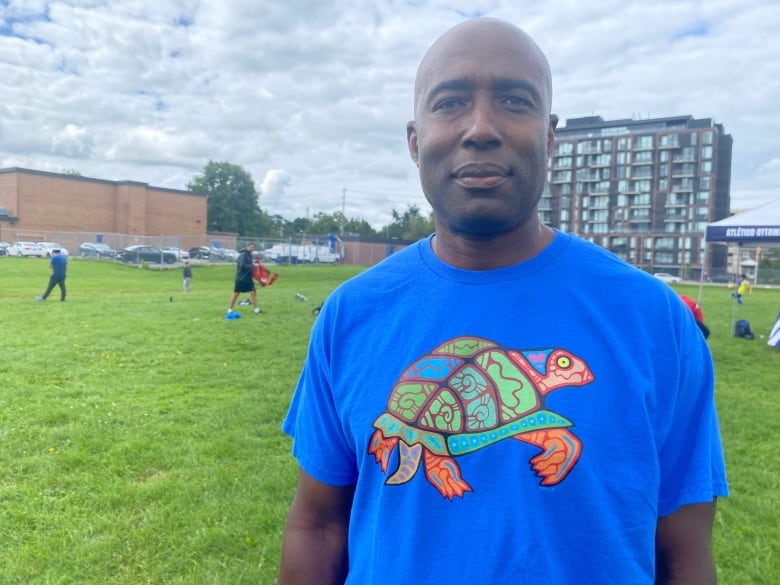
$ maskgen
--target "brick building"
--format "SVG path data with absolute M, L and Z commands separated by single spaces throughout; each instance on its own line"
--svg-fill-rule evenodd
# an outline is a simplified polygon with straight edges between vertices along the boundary
M 205 195 L 179 190 L 160 188 L 133 181 L 112 181 L 65 174 L 61 174 L 18 168 L 7 168 L 0 171 L 0 240 L 48 239 L 47 234 L 58 233 L 107 234 L 121 234 L 134 237 L 177 235 L 199 242 L 206 240 L 207 218 L 207 200 Z

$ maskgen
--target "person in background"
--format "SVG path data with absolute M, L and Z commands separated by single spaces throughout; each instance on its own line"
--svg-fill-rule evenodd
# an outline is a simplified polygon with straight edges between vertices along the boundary
M 742 273 L 736 284 L 736 289 L 732 296 L 736 299 L 738 304 L 743 304 L 742 299 L 743 295 L 747 294 L 751 291 L 751 287 L 750 282 L 746 275 Z
M 192 270 L 191 266 L 190 261 L 185 261 L 183 268 L 183 293 L 188 293 L 189 292 L 192 279 Z
M 312 329 L 307 356 L 284 424 L 301 471 L 285 529 L 278 584 L 381 585 L 388 583 L 493 585 L 515 583 L 602 585 L 714 584 L 716 576 L 710 540 L 717 497 L 728 492 L 714 400 L 714 373 L 708 346 L 673 289 L 594 244 L 543 225 L 537 211 L 554 145 L 557 116 L 551 114 L 552 90 L 550 69 L 544 53 L 526 33 L 505 21 L 478 17 L 446 31 L 425 54 L 416 76 L 413 120 L 407 124 L 407 145 L 434 215 L 436 232 L 342 284 L 328 297 Z
M 693 315 L 699 328 L 706 339 L 710 336 L 710 331 L 704 322 L 704 317 L 702 309 L 699 303 L 698 303 L 689 297 L 681 294 L 680 296 L 682 301 L 689 309 Z
M 47 289 L 42 296 L 36 297 L 36 300 L 43 302 L 48 298 L 55 286 L 59 286 L 60 292 L 60 301 L 66 301 L 66 287 L 65 283 L 67 272 L 67 257 L 61 253 L 61 249 L 53 249 L 50 263 L 51 273 Z
M 249 293 L 255 315 L 261 313 L 257 301 L 257 296 L 253 276 L 254 261 L 253 256 L 255 245 L 253 242 L 249 242 L 241 252 L 236 262 L 236 270 L 234 287 L 234 291 L 230 298 L 227 314 L 230 317 L 234 312 L 234 306 L 241 293 Z

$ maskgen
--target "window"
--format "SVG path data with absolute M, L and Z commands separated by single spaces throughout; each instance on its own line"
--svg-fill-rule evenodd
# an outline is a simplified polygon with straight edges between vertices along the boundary
M 647 192 L 651 191 L 652 186 L 651 181 L 647 180 L 639 180 L 634 182 L 635 190 L 642 192 Z
M 634 145 L 634 150 L 645 149 L 653 149 L 653 136 L 641 136 L 635 138 Z
M 702 134 L 702 144 L 707 145 L 711 145 L 713 142 L 713 132 L 711 131 L 707 131 Z
M 710 187 L 710 177 L 708 176 L 704 176 L 699 178 L 699 189 L 703 189 L 702 190 L 711 188 Z
M 667 191 L 668 187 L 668 184 L 667 179 L 659 179 L 658 184 L 658 190 L 663 192 Z
M 629 148 L 630 144 L 630 139 L 628 138 L 619 138 L 617 142 L 617 150 L 621 151 L 626 150 Z
M 669 158 L 669 151 L 664 150 L 660 152 L 659 159 L 660 162 L 665 163 L 663 162 L 668 162 Z
M 572 154 L 573 150 L 573 144 L 569 142 L 564 142 L 562 143 L 557 143 L 555 149 L 555 155 L 561 155 Z
M 572 156 L 561 156 L 563 157 L 558 157 L 554 159 L 554 166 L 557 168 L 570 168 L 572 164 Z
M 713 152 L 713 148 L 710 146 L 706 146 L 702 148 L 702 158 L 705 159 L 711 159 L 712 157 Z
M 712 165 L 711 161 L 702 161 L 701 164 L 701 168 L 700 173 L 703 174 L 710 174 L 712 171 Z
M 571 171 L 555 171 L 553 174 L 553 182 L 567 182 L 571 181 L 571 177 L 572 175 Z
M 696 195 L 696 202 L 700 204 L 708 204 L 710 195 L 709 191 L 699 191 Z

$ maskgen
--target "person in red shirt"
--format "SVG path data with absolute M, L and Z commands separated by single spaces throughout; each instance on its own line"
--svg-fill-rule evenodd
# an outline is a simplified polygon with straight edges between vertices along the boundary
M 706 340 L 710 334 L 708 327 L 705 325 L 703 312 L 699 303 L 684 295 L 680 295 L 682 301 L 692 312 L 697 323 Z

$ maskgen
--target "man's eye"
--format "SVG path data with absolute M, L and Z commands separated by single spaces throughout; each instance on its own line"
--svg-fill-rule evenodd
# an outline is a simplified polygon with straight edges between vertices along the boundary
M 508 96 L 504 98 L 504 103 L 511 106 L 520 107 L 533 107 L 533 102 L 529 99 L 525 97 L 519 96 Z
M 451 110 L 457 108 L 463 104 L 463 100 L 454 98 L 450 98 L 437 102 L 434 106 L 433 111 Z

